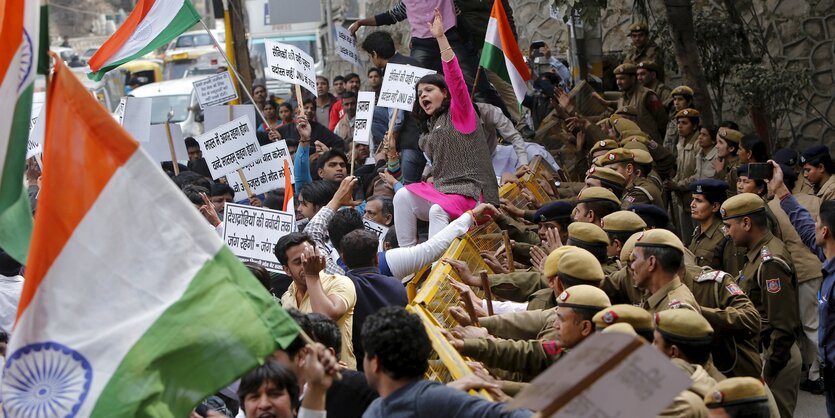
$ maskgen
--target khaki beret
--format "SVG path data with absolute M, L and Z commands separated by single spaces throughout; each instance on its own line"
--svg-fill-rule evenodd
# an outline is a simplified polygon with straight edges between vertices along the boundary
M 605 231 L 595 224 L 584 222 L 572 222 L 568 227 L 568 238 L 577 241 L 590 245 L 597 245 L 608 246 L 610 243 L 609 238 Z
M 679 111 L 675 114 L 675 118 L 696 117 L 696 118 L 700 117 L 700 112 L 697 110 L 692 108 L 688 108 Z
M 638 111 L 636 107 L 632 106 L 621 106 L 613 113 L 622 117 L 626 117 L 632 120 L 637 120 L 638 116 Z
M 684 246 L 681 240 L 675 234 L 670 231 L 662 229 L 653 229 L 647 231 L 641 232 L 636 241 L 635 246 L 638 247 L 667 247 L 672 248 L 684 253 Z
M 646 144 L 643 143 L 644 140 L 649 141 L 644 138 L 635 136 L 635 140 L 629 140 L 625 139 L 621 141 L 621 147 L 632 151 L 634 156 L 634 150 L 638 150 L 649 151 L 649 149 Z
M 574 249 L 579 249 L 578 247 L 569 245 L 563 245 L 553 251 L 547 256 L 544 268 L 543 274 L 547 277 L 555 277 L 558 272 L 559 263 L 561 258 L 565 253 Z
M 596 152 L 601 150 L 606 151 L 618 148 L 618 144 L 615 140 L 611 139 L 607 139 L 605 140 L 597 141 L 590 150 L 590 154 L 594 154 Z
M 621 210 L 610 214 L 601 219 L 601 227 L 606 232 L 620 233 L 625 232 L 634 233 L 643 230 L 647 227 L 646 223 L 634 212 Z
M 622 323 L 617 323 L 607 327 L 600 332 L 603 333 L 610 333 L 614 332 L 626 334 L 637 337 L 638 335 L 635 330 L 630 324 L 624 322 Z
M 640 332 L 651 332 L 654 330 L 653 317 L 649 312 L 639 307 L 627 304 L 617 304 L 607 308 L 599 312 L 593 317 L 593 321 L 598 329 L 604 329 L 617 323 L 626 323 L 632 326 L 635 331 Z
M 599 287 L 599 283 L 604 279 L 604 273 L 598 260 L 588 251 L 582 248 L 577 248 L 564 252 L 560 258 L 557 268 L 559 276 L 566 275 L 574 279 Z M 563 285 L 568 285 L 568 283 L 563 283 Z M 575 288 L 572 285 L 571 289 Z
M 578 196 L 578 203 L 582 203 L 596 201 L 607 200 L 619 205 L 621 204 L 620 199 L 607 189 L 600 187 L 587 187 L 580 192 Z
M 629 26 L 629 29 L 628 27 L 629 32 L 648 32 L 648 27 L 646 23 L 642 22 L 636 22 Z
M 592 161 L 592 167 L 603 167 L 603 155 L 599 155 L 601 156 L 595 157 Z
M 656 330 L 664 337 L 675 342 L 688 343 L 706 344 L 712 341 L 714 330 L 705 318 L 698 312 L 687 309 L 669 309 L 662 311 L 656 312 L 655 317 Z
M 638 238 L 641 234 L 641 232 L 636 232 L 628 239 L 623 243 L 620 254 L 619 253 L 620 260 L 627 261 L 631 259 L 631 255 L 633 251 Z
M 737 144 L 739 144 L 744 135 L 742 132 L 729 128 L 722 127 L 718 129 L 717 135 L 721 138 L 727 142 L 731 142 Z
M 721 205 L 720 212 L 723 220 L 731 219 L 749 215 L 758 212 L 765 210 L 765 203 L 762 198 L 755 194 L 751 193 L 740 193 L 728 199 Z
M 600 180 L 603 182 L 608 182 L 621 187 L 625 187 L 627 182 L 625 177 L 616 171 L 611 169 L 600 166 L 591 166 L 586 177 Z M 606 161 L 604 157 L 602 161 Z M 602 157 L 598 157 L 599 160 Z
M 624 148 L 617 148 L 607 152 L 603 157 L 602 162 L 604 166 L 606 165 L 625 162 L 631 162 L 635 159 L 631 151 Z
M 573 286 L 563 291 L 557 298 L 558 307 L 564 307 L 584 309 L 601 310 L 611 306 L 610 300 L 605 292 L 599 288 L 594 286 L 581 284 Z
M 653 60 L 647 60 L 639 63 L 638 66 L 639 69 L 646 69 L 650 71 L 660 72 L 661 70 L 659 65 Z
M 751 377 L 732 377 L 719 382 L 709 390 L 707 394 L 704 398 L 704 402 L 707 407 L 711 409 L 729 406 L 763 402 L 764 403 L 768 402 L 768 397 L 763 383 L 758 379 Z
M 637 144 L 632 147 L 637 147 L 632 149 L 629 148 L 629 144 L 625 148 L 630 149 L 634 157 L 634 162 L 638 164 L 652 164 L 654 160 L 649 152 L 645 149 L 646 147 L 642 144 L 638 142 L 633 142 L 630 144 Z M 643 148 L 637 148 L 639 146 Z
M 615 68 L 614 73 L 616 75 L 626 74 L 627 75 L 636 75 L 637 71 L 637 66 L 633 64 L 628 63 L 624 63 Z
M 671 96 L 673 97 L 678 95 L 683 96 L 687 96 L 692 97 L 694 96 L 694 92 L 690 87 L 681 85 L 675 88 L 671 91 Z
M 614 118 L 610 117 L 611 124 L 613 129 L 617 132 L 623 136 L 625 132 L 641 132 L 640 128 L 635 122 L 625 118 L 621 117 Z

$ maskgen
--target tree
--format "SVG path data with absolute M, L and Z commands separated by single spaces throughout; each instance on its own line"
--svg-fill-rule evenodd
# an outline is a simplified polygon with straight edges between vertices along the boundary
M 704 70 L 701 63 L 699 54 L 694 52 L 699 50 L 695 35 L 694 19 L 691 0 L 665 0 L 666 14 L 678 66 L 684 78 L 685 83 L 695 91 L 694 104 L 701 112 L 703 124 L 713 125 L 713 115 L 711 101 Z

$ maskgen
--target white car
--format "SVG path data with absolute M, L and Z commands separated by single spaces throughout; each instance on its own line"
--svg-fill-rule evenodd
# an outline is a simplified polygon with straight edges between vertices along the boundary
M 196 137 L 203 133 L 203 113 L 198 102 L 196 93 L 192 83 L 205 77 L 201 76 L 164 81 L 148 84 L 137 88 L 131 91 L 130 96 L 137 97 L 151 98 L 151 124 L 157 124 L 164 123 L 167 119 L 169 111 L 173 110 L 173 116 L 170 122 L 179 124 L 185 137 L 191 136 Z

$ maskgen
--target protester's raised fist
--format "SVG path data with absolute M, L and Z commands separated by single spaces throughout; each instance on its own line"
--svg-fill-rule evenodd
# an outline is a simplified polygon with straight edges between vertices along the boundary
M 439 38 L 445 35 L 444 26 L 443 20 L 439 9 L 436 8 L 434 12 L 434 18 L 433 22 L 429 23 L 428 24 L 429 29 L 432 34 L 435 38 Z

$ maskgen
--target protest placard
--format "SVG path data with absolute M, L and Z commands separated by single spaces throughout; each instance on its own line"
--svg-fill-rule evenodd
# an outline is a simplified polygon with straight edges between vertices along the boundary
M 284 160 L 289 161 L 291 182 L 294 181 L 293 170 L 293 163 L 285 139 L 260 147 L 263 156 L 242 169 L 252 192 L 257 195 L 273 190 L 285 188 L 285 177 Z M 235 192 L 234 201 L 246 200 L 248 196 L 240 177 L 236 172 L 226 176 L 227 183 Z
M 260 158 L 261 154 L 252 124 L 245 115 L 205 133 L 196 139 L 202 151 L 213 179 L 217 179 L 242 168 Z
M 415 99 L 415 87 L 417 83 L 423 76 L 436 73 L 436 71 L 414 66 L 399 64 L 393 64 L 389 63 L 386 67 L 383 83 L 377 105 L 382 107 L 400 109 L 406 111 L 411 111 L 413 107 L 413 103 Z
M 139 142 L 145 142 L 149 139 L 151 119 L 151 107 L 152 99 L 127 96 L 122 98 L 116 112 L 120 124 L 133 138 Z
M 220 105 L 228 102 L 237 99 L 238 95 L 229 72 L 225 71 L 196 81 L 193 83 L 201 109 L 204 109 L 209 106 Z
M 140 145 L 156 162 L 166 162 L 172 159 L 168 143 L 167 133 L 164 124 L 156 124 L 150 126 L 150 130 L 149 141 L 140 143 Z M 184 141 L 184 137 L 180 125 L 173 123 L 170 126 L 171 134 L 177 160 L 187 160 L 188 156 Z
M 673 401 L 675 396 L 692 384 L 690 377 L 682 370 L 671 363 L 669 358 L 650 345 L 631 335 L 613 332 L 595 334 L 585 340 L 536 378 L 508 404 L 509 409 L 525 408 L 540 412 L 543 417 L 575 418 L 580 417 L 608 417 L 655 416 Z
M 268 75 L 276 79 L 293 84 L 299 84 L 316 96 L 314 61 L 308 54 L 295 46 L 281 43 L 270 40 L 265 40 L 265 47 L 267 55 L 268 70 Z
M 336 52 L 339 57 L 355 66 L 362 67 L 362 63 L 358 51 L 355 39 L 347 28 L 337 25 L 336 28 Z
M 230 113 L 230 106 L 226 105 L 209 106 L 204 109 L 204 132 L 210 130 L 214 129 L 222 125 L 244 116 L 248 117 L 251 125 L 256 129 L 256 113 L 254 105 L 248 104 L 246 105 L 235 105 L 231 106 L 231 116 Z
M 233 253 L 243 261 L 252 261 L 260 264 L 269 270 L 275 272 L 281 272 L 282 268 L 274 254 L 274 248 L 279 239 L 293 231 L 295 223 L 294 214 L 280 211 L 230 203 L 226 203 L 223 216 L 224 228 L 223 240 L 229 247 Z
M 372 122 L 375 105 L 375 93 L 373 92 L 360 91 L 358 94 L 353 139 L 356 143 L 370 145 L 371 129 Z
M 45 93 L 41 92 L 33 93 L 33 101 L 32 105 L 26 157 L 28 159 L 38 154 L 42 154 L 42 147 L 45 131 Z
M 363 219 L 363 224 L 365 229 L 375 234 L 378 238 L 379 243 L 378 247 L 378 251 L 384 251 L 383 244 L 385 237 L 388 232 L 389 228 L 385 226 L 367 219 Z

